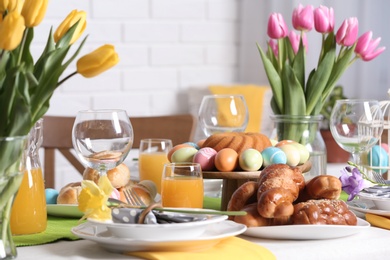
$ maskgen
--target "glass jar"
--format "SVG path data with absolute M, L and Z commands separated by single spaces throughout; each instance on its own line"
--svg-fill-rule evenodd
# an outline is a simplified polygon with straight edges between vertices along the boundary
M 303 144 L 308 150 L 310 154 L 310 161 L 312 165 L 310 171 L 304 174 L 306 181 L 318 175 L 326 174 L 326 161 L 327 163 L 326 147 L 320 131 L 320 123 L 323 117 L 322 115 L 308 116 L 282 115 L 272 115 L 271 118 L 274 123 L 274 128 L 270 138 L 275 139 L 279 141 L 284 140 L 292 140 Z
M 26 160 L 26 168 L 21 185 L 13 203 L 11 214 L 11 230 L 13 235 L 20 235 L 37 233 L 45 231 L 47 224 L 47 220 L 46 203 L 44 182 L 41 164 L 39 154 L 39 149 L 42 143 L 43 119 L 40 119 L 34 126 L 29 133 L 28 148 Z

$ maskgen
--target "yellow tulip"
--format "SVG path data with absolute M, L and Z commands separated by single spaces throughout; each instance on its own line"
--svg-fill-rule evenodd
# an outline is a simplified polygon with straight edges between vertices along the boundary
M 45 16 L 48 4 L 48 0 L 25 0 L 24 3 L 21 13 L 22 15 L 25 19 L 26 26 L 30 28 L 30 27 L 34 27 L 40 24 L 44 17 Z
M 87 78 L 94 77 L 116 65 L 119 61 L 119 57 L 115 50 L 113 45 L 108 45 L 108 44 L 100 47 L 94 51 L 80 58 L 77 62 L 77 72 Z
M 4 11 L 8 10 L 8 12 L 13 11 L 14 11 L 20 1 L 16 0 L 0 0 L 0 13 L 4 13 Z
M 54 41 L 57 42 L 62 38 L 71 27 L 79 21 L 80 21 L 77 26 L 76 30 L 74 31 L 73 36 L 70 42 L 70 44 L 72 44 L 81 36 L 84 31 L 86 27 L 86 12 L 82 11 L 73 10 L 64 20 L 57 29 L 54 34 Z
M 18 12 L 14 11 L 6 15 L 3 20 L 0 24 L 0 49 L 7 50 L 11 51 L 18 47 L 22 39 L 24 30 L 25 30 L 24 19 Z

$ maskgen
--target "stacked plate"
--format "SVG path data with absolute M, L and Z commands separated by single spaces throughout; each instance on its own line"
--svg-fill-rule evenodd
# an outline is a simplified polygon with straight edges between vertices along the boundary
M 246 226 L 241 224 L 226 220 L 228 216 L 205 215 L 203 220 L 192 222 L 164 224 L 129 224 L 97 221 L 95 220 L 89 220 L 85 223 L 71 229 L 73 234 L 81 238 L 93 241 L 107 250 L 121 253 L 133 251 L 156 251 L 161 250 L 170 251 L 168 250 L 180 251 L 197 250 L 210 248 L 224 238 L 241 234 L 246 231 Z M 199 218 L 199 214 L 185 214 L 194 217 Z M 176 215 L 179 213 L 171 213 L 166 213 Z
M 364 213 L 368 213 L 385 216 L 390 216 L 390 186 L 381 186 L 377 185 L 372 187 L 366 188 L 358 194 L 357 198 L 352 201 L 348 202 L 349 207 L 354 210 L 360 212 Z

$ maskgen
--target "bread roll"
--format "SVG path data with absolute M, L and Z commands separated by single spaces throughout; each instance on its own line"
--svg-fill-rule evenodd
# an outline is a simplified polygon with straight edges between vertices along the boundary
M 107 172 L 107 176 L 111 183 L 114 188 L 120 188 L 125 186 L 129 183 L 130 179 L 130 172 L 128 167 L 123 163 L 112 169 Z M 97 184 L 100 177 L 99 172 L 91 168 L 86 168 L 83 174 L 83 179 L 86 180 L 91 180 L 95 182 Z
M 357 225 L 357 220 L 356 216 L 353 212 L 349 210 L 347 205 L 344 201 L 338 200 L 331 200 L 323 199 L 321 200 L 311 200 L 304 202 L 299 203 L 294 206 L 294 213 L 291 218 L 293 224 L 320 224 L 343 225 Z
M 57 198 L 57 204 L 78 204 L 78 196 L 82 190 L 80 182 L 73 182 L 75 183 L 70 183 L 61 189 Z

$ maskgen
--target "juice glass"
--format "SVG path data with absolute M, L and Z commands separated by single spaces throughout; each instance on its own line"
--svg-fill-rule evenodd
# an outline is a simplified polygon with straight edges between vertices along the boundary
M 161 194 L 163 207 L 172 207 L 195 208 L 203 208 L 203 200 L 204 192 L 202 172 L 200 165 L 197 163 L 169 163 L 165 164 L 162 179 L 162 190 Z
M 41 118 L 34 126 L 29 133 L 28 150 L 26 161 L 26 169 L 19 189 L 12 206 L 10 224 L 12 234 L 17 235 L 21 235 L 37 233 L 45 231 L 47 224 L 47 220 L 46 203 L 44 181 L 39 156 L 39 148 L 41 145 L 42 139 L 43 122 Z
M 164 164 L 169 162 L 167 156 L 168 152 L 172 149 L 172 141 L 168 139 L 143 139 L 140 141 L 139 154 L 139 161 L 138 161 L 140 181 L 145 180 L 150 180 L 154 182 L 157 188 L 157 192 L 161 194 L 161 178 L 164 166 Z
M 47 221 L 46 204 L 44 182 L 41 168 L 33 168 L 35 169 L 27 170 L 24 174 L 23 179 L 13 204 L 11 212 L 11 220 L 10 222 L 12 234 L 17 235 L 32 234 L 42 232 L 46 229 Z

